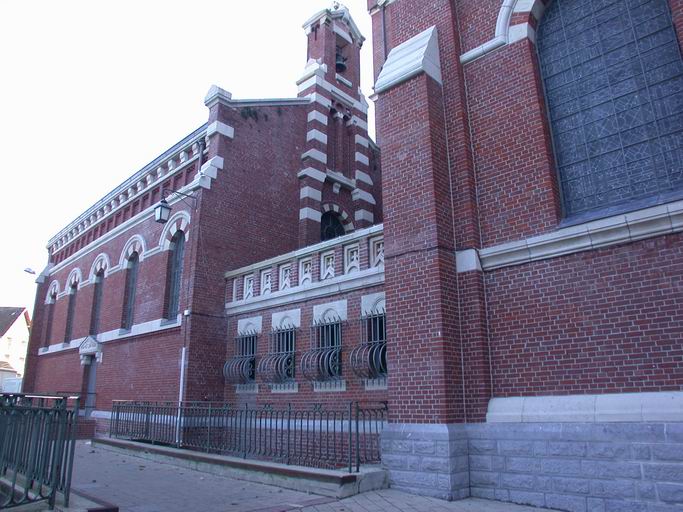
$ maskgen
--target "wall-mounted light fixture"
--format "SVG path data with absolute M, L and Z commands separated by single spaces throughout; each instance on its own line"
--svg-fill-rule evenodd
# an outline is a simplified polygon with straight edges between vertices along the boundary
M 185 201 L 190 198 L 193 202 L 192 209 L 196 208 L 197 202 L 197 197 L 193 195 L 190 195 L 177 191 L 162 189 L 161 195 L 162 199 L 154 208 L 155 221 L 158 223 L 163 224 L 167 223 L 170 217 L 172 208 L 168 203 L 166 199 L 173 195 L 181 196 L 181 200 Z

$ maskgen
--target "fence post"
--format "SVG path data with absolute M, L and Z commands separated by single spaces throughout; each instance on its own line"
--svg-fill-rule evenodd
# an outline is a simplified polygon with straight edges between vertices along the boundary
M 208 408 L 207 429 L 207 439 L 206 452 L 209 453 L 210 451 L 210 447 L 211 443 L 210 441 L 211 431 L 212 411 L 211 407 L 211 403 L 209 402 Z
M 71 436 L 68 441 L 69 445 L 69 457 L 66 469 L 66 479 L 64 487 L 64 504 L 67 509 L 69 507 L 71 482 L 77 434 L 78 422 L 78 413 L 80 405 L 80 397 L 75 398 L 75 406 L 72 415 L 72 427 L 70 431 Z M 67 409 L 67 418 L 69 413 Z
M 290 463 L 290 446 L 291 424 L 291 412 L 292 406 L 290 402 L 288 405 L 288 409 L 287 413 L 288 417 L 287 424 L 287 436 L 286 459 L 286 464 L 289 465 Z
M 150 427 L 150 426 L 151 405 L 147 407 L 145 418 L 145 428 L 144 432 L 145 432 L 144 438 L 149 440 L 151 438 Z
M 67 412 L 66 403 L 66 398 L 57 400 L 55 408 L 57 432 L 57 438 L 53 441 L 51 450 L 52 456 L 52 463 L 49 488 L 50 496 L 48 502 L 51 511 L 54 507 L 61 477 L 63 450 L 64 449 L 63 442 L 66 438 Z M 78 415 L 78 409 L 74 412 Z
M 352 438 L 352 414 L 353 402 L 350 402 L 349 405 L 348 430 L 349 434 L 348 445 L 348 463 L 349 473 L 352 473 L 352 443 L 353 445 Z
M 243 454 L 243 458 L 246 459 L 247 455 L 247 445 L 249 437 L 248 430 L 248 403 L 245 403 L 245 412 L 244 417 L 245 421 L 244 424 L 244 433 Z
M 117 403 L 113 404 L 114 419 L 113 423 L 113 427 L 112 429 L 111 418 L 110 419 L 109 437 L 111 438 L 116 436 L 118 431 L 119 417 L 119 407 Z
M 359 472 L 360 464 L 360 445 L 359 422 L 359 417 L 360 413 L 359 402 L 356 402 L 355 405 L 356 415 L 356 419 L 355 423 L 356 425 L 356 472 Z M 365 414 L 364 419 L 365 421 Z M 364 441 L 367 442 L 367 440 Z M 365 427 L 364 430 L 365 432 Z

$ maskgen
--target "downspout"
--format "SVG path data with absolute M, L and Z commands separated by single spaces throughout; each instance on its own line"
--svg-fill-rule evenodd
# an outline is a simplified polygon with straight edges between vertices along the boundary
M 179 382 L 178 407 L 175 438 L 176 446 L 180 447 L 181 439 L 181 411 L 185 396 L 187 366 L 188 328 L 187 321 L 184 329 L 183 344 L 180 357 Z M 205 146 L 203 137 L 198 141 L 199 151 L 198 167 L 200 171 L 204 161 L 204 152 Z M 189 300 L 190 282 L 191 276 L 187 275 L 187 285 L 186 296 Z M 199 238 L 199 223 L 196 219 L 196 215 L 192 215 L 197 223 L 197 238 Z M 192 263 L 192 258 L 194 251 L 192 250 L 190 257 L 190 263 Z M 183 311 L 182 316 L 187 319 L 190 316 L 185 316 Z M 194 244 L 190 247 L 194 249 Z
M 387 62 L 386 61 L 388 55 L 387 46 L 386 19 L 386 2 L 381 3 L 381 15 L 382 35 L 383 57 L 383 62 Z
M 180 368 L 180 382 L 179 386 L 178 409 L 176 421 L 175 443 L 176 447 L 180 447 L 181 443 L 181 425 L 182 417 L 181 419 L 182 404 L 184 400 L 184 394 L 187 362 L 186 361 L 186 353 L 187 351 L 185 346 L 181 347 Z

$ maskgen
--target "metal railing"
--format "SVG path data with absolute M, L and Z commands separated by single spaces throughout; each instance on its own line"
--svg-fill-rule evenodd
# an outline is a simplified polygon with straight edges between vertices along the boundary
M 79 405 L 79 396 L 54 396 L 15 394 L 1 394 L 0 399 L 0 509 L 9 508 L 34 502 L 46 500 L 52 510 L 58 493 L 62 493 L 64 497 L 64 505 L 68 508 L 72 474 Z
M 380 436 L 387 414 L 386 403 L 369 404 L 352 402 L 345 406 L 326 408 L 318 404 L 306 409 L 296 408 L 291 404 L 278 408 L 268 405 L 257 407 L 247 405 L 236 407 L 229 404 L 201 402 L 195 403 L 114 401 L 110 437 L 146 442 L 211 453 L 313 467 L 337 469 L 348 468 L 348 472 L 359 471 L 360 464 L 375 464 L 380 462 Z
M 79 396 L 79 405 L 81 409 L 79 414 L 85 418 L 89 418 L 94 410 L 95 410 L 96 404 L 97 393 L 93 392 L 88 392 L 84 393 L 76 391 L 56 391 L 55 396 L 63 397 L 62 396 L 72 397 Z

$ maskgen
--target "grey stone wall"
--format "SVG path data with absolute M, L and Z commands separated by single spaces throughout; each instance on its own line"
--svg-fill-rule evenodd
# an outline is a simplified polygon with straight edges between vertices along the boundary
M 387 424 L 382 435 L 382 459 L 389 472 L 391 487 L 416 494 L 431 496 L 449 500 L 463 499 L 469 496 L 468 442 L 466 426 L 462 425 L 427 425 Z
M 683 423 L 492 423 L 467 426 L 471 492 L 473 496 L 574 512 L 683 512 Z
M 573 512 L 683 512 L 683 423 L 490 423 L 462 425 L 389 425 L 382 438 L 383 461 L 389 470 L 391 487 L 410 492 L 452 500 L 472 496 Z

